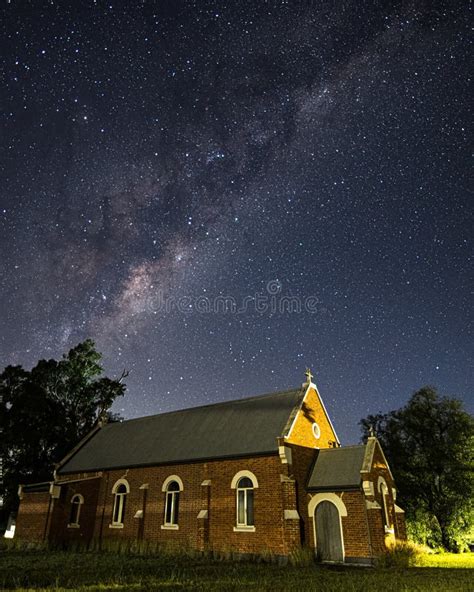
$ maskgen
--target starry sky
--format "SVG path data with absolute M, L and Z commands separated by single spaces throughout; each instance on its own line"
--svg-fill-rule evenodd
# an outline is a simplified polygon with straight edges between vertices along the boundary
M 464 400 L 468 410 L 474 411 L 472 392 L 471 285 L 472 181 L 469 168 L 469 11 L 467 2 L 324 0 L 265 1 L 147 0 L 68 1 L 10 0 L 0 6 L 1 55 L 0 72 L 0 361 L 29 368 L 40 358 L 57 357 L 87 337 L 94 339 L 111 377 L 128 368 L 127 393 L 113 408 L 127 418 L 290 388 L 301 384 L 309 365 L 343 444 L 358 442 L 360 417 L 402 406 L 414 391 L 427 383 Z

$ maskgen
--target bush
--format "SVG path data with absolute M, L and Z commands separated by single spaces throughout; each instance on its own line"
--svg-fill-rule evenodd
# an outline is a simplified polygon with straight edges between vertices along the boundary
M 433 549 L 438 549 L 442 548 L 442 533 L 438 522 L 434 516 L 423 510 L 417 510 L 413 516 L 407 516 L 407 535 L 409 540 L 418 545 L 425 545 Z
M 422 552 L 419 546 L 410 542 L 396 541 L 384 554 L 377 558 L 375 565 L 376 567 L 389 568 L 404 568 L 412 566 L 416 563 Z
M 462 509 L 463 511 L 454 511 L 450 522 L 445 528 L 445 545 L 443 545 L 441 529 L 437 520 L 433 515 L 422 509 L 417 510 L 413 515 L 407 517 L 407 537 L 413 542 L 420 545 L 425 545 L 437 551 L 443 550 L 445 546 L 449 551 L 457 553 L 462 552 L 469 551 L 470 543 L 474 542 L 474 513 L 471 507 Z
M 446 537 L 448 542 L 449 550 L 458 553 L 466 552 L 470 551 L 471 546 L 474 541 L 474 511 L 472 501 L 469 509 L 463 512 L 459 512 L 455 513 L 452 520 L 446 530 Z

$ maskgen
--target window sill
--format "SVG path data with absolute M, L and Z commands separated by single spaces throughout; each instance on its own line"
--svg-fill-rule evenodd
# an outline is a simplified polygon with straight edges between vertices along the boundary
M 124 524 L 122 523 L 119 523 L 115 524 L 109 524 L 109 528 L 114 529 L 122 529 L 124 528 Z
M 80 525 L 76 523 L 70 523 L 72 524 L 68 524 L 67 527 L 69 529 L 79 529 L 80 527 Z
M 161 525 L 161 529 L 166 530 L 177 530 L 179 529 L 179 525 L 177 524 L 164 524 L 166 525 Z
M 233 529 L 234 532 L 255 532 L 255 526 L 234 526 Z

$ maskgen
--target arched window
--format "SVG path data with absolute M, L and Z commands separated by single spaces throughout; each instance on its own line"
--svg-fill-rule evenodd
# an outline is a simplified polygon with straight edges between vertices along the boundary
M 378 484 L 378 488 L 380 492 L 381 496 L 382 508 L 382 519 L 384 526 L 384 531 L 387 533 L 393 532 L 393 527 L 391 523 L 388 505 L 388 498 L 387 500 L 388 492 L 388 488 L 386 483 L 383 477 L 379 477 Z
M 71 499 L 71 505 L 68 526 L 73 527 L 78 527 L 79 525 L 80 512 L 82 504 L 84 503 L 84 498 L 79 494 L 75 494 Z
M 390 527 L 389 515 L 388 512 L 387 501 L 386 497 L 388 493 L 387 487 L 384 482 L 381 486 L 381 495 L 382 501 L 383 515 L 384 523 L 386 527 Z
M 123 525 L 125 513 L 126 505 L 126 497 L 130 490 L 127 480 L 122 479 L 117 481 L 112 490 L 112 492 L 114 495 L 114 501 L 112 519 L 112 526 L 116 526 Z
M 179 517 L 179 499 L 181 488 L 177 480 L 172 480 L 167 482 L 165 493 L 165 507 L 164 526 L 177 526 Z
M 239 527 L 254 526 L 254 485 L 252 481 L 249 477 L 241 477 L 236 486 L 237 502 L 237 526 Z
M 234 531 L 245 530 L 255 531 L 254 520 L 254 491 L 259 485 L 256 477 L 251 471 L 243 470 L 235 474 L 231 483 L 231 488 L 236 490 L 236 524 Z

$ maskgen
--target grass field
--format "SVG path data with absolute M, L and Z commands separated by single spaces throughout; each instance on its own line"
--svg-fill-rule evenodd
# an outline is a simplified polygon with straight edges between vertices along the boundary
M 405 569 L 393 569 L 350 567 L 323 567 L 315 564 L 304 566 L 279 566 L 275 564 L 242 562 L 213 561 L 208 559 L 122 555 L 110 553 L 78 552 L 2 549 L 0 553 L 0 590 L 76 590 L 86 592 L 110 590 L 119 591 L 211 591 L 246 592 L 250 591 L 287 592 L 396 592 L 450 592 L 474 592 L 474 556 L 470 555 L 436 555 L 424 556 L 419 560 L 424 567 L 413 567 Z

